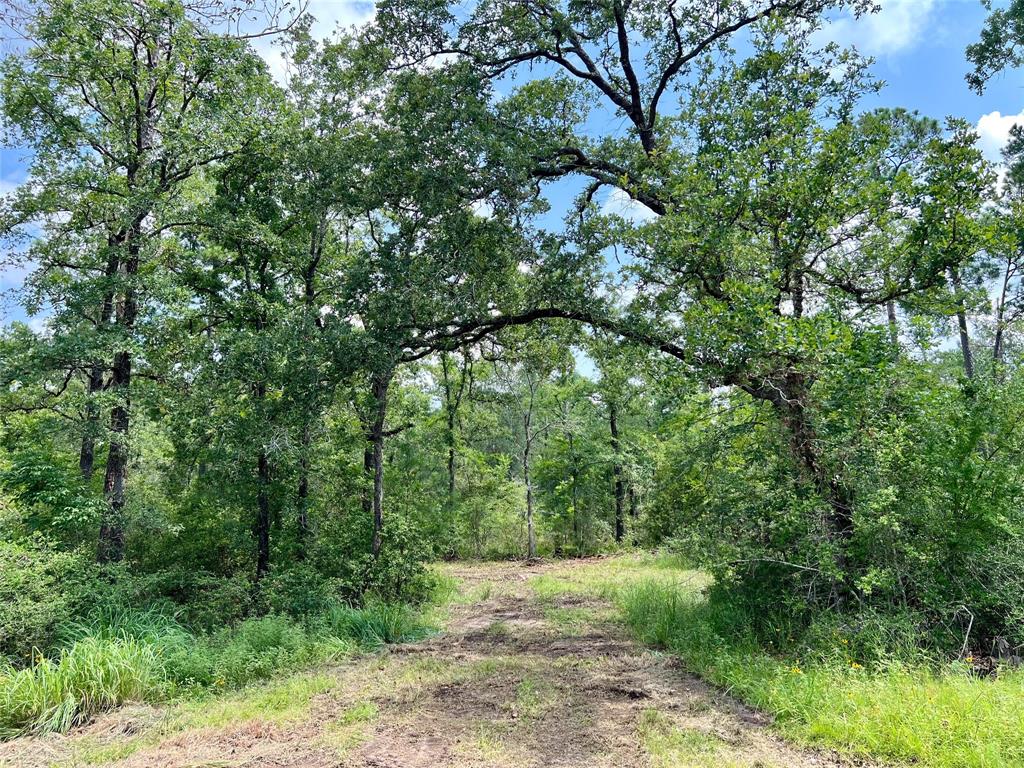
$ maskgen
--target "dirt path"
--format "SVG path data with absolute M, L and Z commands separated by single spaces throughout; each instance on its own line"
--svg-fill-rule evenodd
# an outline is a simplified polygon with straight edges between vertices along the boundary
M 668 657 L 638 647 L 614 621 L 610 604 L 574 590 L 538 596 L 530 580 L 541 574 L 558 579 L 579 565 L 504 565 L 460 566 L 451 572 L 463 582 L 463 602 L 452 605 L 446 631 L 423 643 L 407 645 L 293 682 L 292 702 L 286 690 L 278 711 L 244 718 L 178 729 L 156 710 L 123 711 L 105 718 L 77 735 L 18 741 L 0 748 L 0 765 L 25 766 L 106 764 L 134 768 L 203 766 L 400 768 L 514 766 L 697 768 L 800 768 L 848 765 L 835 756 L 796 749 L 772 735 L 765 718 L 708 688 Z

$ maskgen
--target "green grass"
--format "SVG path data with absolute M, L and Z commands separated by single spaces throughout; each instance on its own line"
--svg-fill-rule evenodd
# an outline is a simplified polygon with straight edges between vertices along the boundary
M 256 617 L 209 635 L 194 635 L 167 617 L 152 613 L 107 613 L 65 629 L 66 647 L 51 659 L 37 654 L 26 668 L 0 667 L 0 740 L 28 733 L 64 732 L 98 713 L 131 701 L 151 702 L 239 688 L 286 671 L 292 671 L 391 644 L 419 639 L 430 631 L 416 612 L 406 606 L 372 604 L 359 608 L 337 605 L 323 615 L 303 623 L 281 616 Z
M 549 683 L 538 677 L 526 676 L 517 685 L 515 691 L 515 708 L 518 716 L 527 720 L 532 720 L 538 718 L 557 701 L 557 691 L 553 690 Z
M 429 629 L 423 625 L 415 611 L 406 605 L 372 604 L 363 608 L 354 608 L 342 605 L 333 607 L 327 614 L 325 620 L 331 637 L 351 638 L 364 648 L 373 649 L 389 644 L 405 642 L 421 639 L 428 633 Z
M 137 735 L 121 737 L 114 741 L 89 736 L 76 740 L 74 748 L 74 765 L 108 763 L 123 759 L 143 749 L 154 747 L 171 735 L 195 729 L 216 728 L 252 720 L 285 725 L 307 717 L 314 697 L 331 691 L 338 681 L 331 675 L 304 673 L 285 676 L 269 681 L 250 685 L 241 690 L 179 700 L 160 713 L 156 721 Z
M 546 604 L 566 595 L 590 595 L 612 600 L 623 590 L 637 584 L 653 582 L 671 585 L 683 590 L 696 591 L 711 583 L 707 573 L 687 568 L 676 556 L 636 553 L 621 556 L 590 561 L 583 566 L 575 565 L 563 570 L 531 577 L 529 584 L 540 601 Z
M 162 690 L 164 677 L 161 660 L 152 644 L 131 638 L 108 639 L 87 637 L 80 640 L 53 659 L 37 656 L 29 667 L 18 670 L 10 667 L 0 670 L 0 738 L 8 738 L 23 733 L 64 732 L 99 712 L 126 702 L 156 696 Z
M 629 625 L 643 642 L 677 653 L 692 670 L 752 705 L 775 715 L 783 734 L 800 741 L 833 748 L 853 756 L 878 758 L 938 768 L 1009 768 L 1024 765 L 1024 671 L 1004 671 L 995 679 L 980 679 L 969 674 L 965 664 L 940 665 L 892 660 L 865 668 L 843 655 L 841 638 L 836 648 L 799 658 L 769 653 L 740 627 L 729 628 L 730 617 L 724 617 L 694 590 L 681 590 L 664 582 L 642 582 L 620 591 L 617 601 Z
M 725 768 L 736 764 L 731 762 L 724 762 L 723 743 L 718 737 L 697 731 L 682 729 L 674 725 L 666 716 L 654 709 L 647 709 L 641 715 L 637 729 L 641 742 L 650 757 L 653 768 Z

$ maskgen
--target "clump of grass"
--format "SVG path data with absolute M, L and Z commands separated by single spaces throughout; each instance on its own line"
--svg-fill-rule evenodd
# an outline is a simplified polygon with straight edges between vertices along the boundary
M 539 679 L 531 676 L 526 676 L 516 685 L 515 698 L 515 704 L 518 714 L 527 720 L 531 720 L 540 716 L 552 703 L 556 699 L 555 692 L 550 685 Z
M 1024 672 L 1004 671 L 995 679 L 977 679 L 961 664 L 925 664 L 918 658 L 889 660 L 865 667 L 838 649 L 821 649 L 799 655 L 781 652 L 769 653 L 742 624 L 743 616 L 731 615 L 729 608 L 709 603 L 704 597 L 660 582 L 647 582 L 622 591 L 617 599 L 627 622 L 641 640 L 678 654 L 691 669 L 752 705 L 773 714 L 785 734 L 800 741 L 827 746 L 853 755 L 917 763 L 935 768 L 1007 768 L 1024 764 Z
M 389 644 L 408 642 L 423 638 L 430 631 L 410 607 L 398 604 L 372 603 L 360 608 L 339 605 L 332 608 L 325 617 L 328 630 L 332 636 L 340 638 L 350 638 L 366 649 L 374 649 Z
M 191 640 L 191 633 L 173 618 L 162 612 L 153 610 L 129 610 L 121 608 L 103 608 L 91 613 L 88 617 L 65 625 L 61 627 L 60 636 L 65 645 L 70 645 L 79 640 L 86 638 L 114 640 L 129 638 L 152 644 L 163 644 L 177 640 Z
M 63 732 L 102 711 L 126 702 L 148 698 L 159 693 L 165 683 L 163 666 L 153 646 L 146 642 L 131 638 L 86 637 L 64 650 L 53 660 L 36 656 L 30 666 L 17 670 L 11 667 L 0 669 L 0 737 L 7 738 L 23 733 Z

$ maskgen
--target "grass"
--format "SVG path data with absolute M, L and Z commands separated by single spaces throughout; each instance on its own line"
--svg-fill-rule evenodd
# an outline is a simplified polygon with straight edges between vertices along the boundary
M 891 660 L 865 669 L 835 648 L 804 659 L 773 654 L 758 645 L 742 627 L 732 626 L 694 590 L 681 590 L 664 581 L 638 582 L 619 591 L 617 600 L 627 623 L 644 643 L 667 649 L 681 657 L 692 670 L 753 706 L 773 714 L 784 734 L 801 742 L 830 747 L 855 757 L 878 758 L 940 768 L 1009 768 L 1024 765 L 1024 672 L 1006 670 L 995 679 L 980 679 L 971 675 L 964 664 L 939 665 Z
M 248 686 L 242 690 L 176 701 L 163 712 L 155 713 L 158 719 L 135 736 L 121 736 L 113 741 L 90 736 L 79 738 L 75 743 L 73 765 L 103 764 L 123 759 L 143 749 L 154 747 L 169 736 L 194 729 L 212 729 L 254 720 L 281 725 L 297 722 L 307 716 L 314 697 L 332 690 L 338 684 L 334 676 L 311 673 L 302 673 Z
M 65 629 L 66 647 L 51 659 L 37 653 L 25 669 L 0 668 L 0 738 L 65 731 L 105 710 L 133 701 L 151 702 L 240 688 L 276 675 L 395 643 L 422 638 L 429 630 L 416 612 L 406 606 L 371 604 L 361 608 L 336 606 L 322 616 L 303 623 L 281 616 L 254 618 L 210 635 L 194 635 L 170 619 L 155 613 L 113 613 L 100 615 Z
M 161 661 L 153 646 L 144 641 L 128 638 L 110 639 L 89 637 L 81 639 L 53 660 L 37 656 L 31 665 L 23 669 L 0 669 L 0 737 L 9 738 L 22 733 L 64 732 L 100 712 L 128 701 L 150 698 L 160 692 L 164 677 Z
M 720 738 L 698 731 L 679 728 L 673 724 L 669 718 L 654 709 L 646 709 L 641 716 L 636 730 L 645 749 L 650 757 L 653 768 L 725 768 L 736 764 L 731 762 L 724 762 L 723 743 Z
M 528 721 L 536 719 L 556 703 L 558 694 L 552 687 L 541 678 L 532 676 L 525 676 L 515 687 L 515 710 L 518 716 Z
M 592 561 L 583 567 L 578 566 L 532 577 L 528 582 L 538 599 L 543 603 L 549 603 L 567 595 L 595 596 L 612 601 L 624 590 L 641 583 L 659 583 L 673 586 L 683 591 L 698 591 L 710 583 L 709 575 L 701 571 L 687 568 L 680 559 L 674 556 L 637 553 Z
M 339 758 L 343 758 L 347 754 L 360 745 L 368 738 L 370 726 L 379 718 L 379 712 L 377 706 L 370 701 L 356 703 L 343 712 L 339 718 L 327 726 L 327 740 L 334 748 Z

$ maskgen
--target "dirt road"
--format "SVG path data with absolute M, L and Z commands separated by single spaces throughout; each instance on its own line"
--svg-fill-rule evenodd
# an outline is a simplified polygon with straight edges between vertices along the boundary
M 78 733 L 16 742 L 0 746 L 0 766 L 114 765 L 126 768 L 205 766 L 393 768 L 546 767 L 759 768 L 804 768 L 848 765 L 837 757 L 793 747 L 774 736 L 765 717 L 739 705 L 690 676 L 672 658 L 639 647 L 615 621 L 613 606 L 590 592 L 566 588 L 579 569 L 601 567 L 592 563 L 527 566 L 512 564 L 456 566 L 449 571 L 461 581 L 460 597 L 449 608 L 444 631 L 424 642 L 395 647 L 380 656 L 365 657 L 337 667 L 299 675 L 226 701 L 222 710 L 187 717 L 153 708 L 126 709 L 105 717 Z

